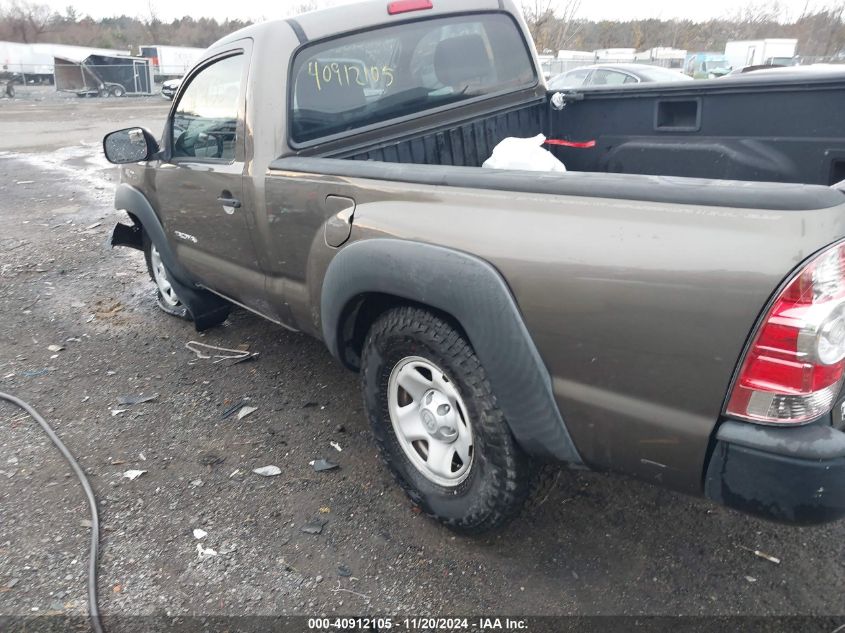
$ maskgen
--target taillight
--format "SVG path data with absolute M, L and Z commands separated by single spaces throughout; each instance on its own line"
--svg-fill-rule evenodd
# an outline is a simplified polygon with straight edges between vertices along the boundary
M 414 11 L 433 9 L 433 5 L 431 0 L 397 0 L 388 4 L 388 15 L 394 15 Z
M 845 371 L 845 241 L 824 250 L 796 273 L 772 305 L 744 358 L 726 409 L 728 415 L 756 422 L 771 424 L 797 424 L 809 421 L 829 412 L 840 389 Z

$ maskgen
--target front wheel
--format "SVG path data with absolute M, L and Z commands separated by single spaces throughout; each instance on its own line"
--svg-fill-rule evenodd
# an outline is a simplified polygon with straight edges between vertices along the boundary
M 365 404 L 380 451 L 389 468 L 411 499 L 429 515 L 452 529 L 465 533 L 479 534 L 500 526 L 518 514 L 530 492 L 533 470 L 527 457 L 517 445 L 497 404 L 483 367 L 469 343 L 453 325 L 433 313 L 414 307 L 402 307 L 387 312 L 373 325 L 367 337 L 362 355 L 362 379 Z
M 170 274 L 165 265 L 156 246 L 149 239 L 145 232 L 143 238 L 143 247 L 149 274 L 156 286 L 157 298 L 157 304 L 161 310 L 171 315 L 187 320 L 191 320 L 190 313 L 182 302 L 171 282 Z

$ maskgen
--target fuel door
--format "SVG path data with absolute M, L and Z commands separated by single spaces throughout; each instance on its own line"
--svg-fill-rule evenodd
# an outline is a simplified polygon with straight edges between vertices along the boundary
M 356 204 L 352 198 L 330 195 L 326 197 L 325 206 L 328 216 L 325 226 L 325 241 L 328 246 L 335 248 L 339 247 L 348 240 L 350 235 L 355 212 Z

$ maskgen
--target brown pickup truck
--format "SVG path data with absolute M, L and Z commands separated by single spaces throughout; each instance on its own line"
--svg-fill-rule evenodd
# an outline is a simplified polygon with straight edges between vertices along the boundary
M 377 0 L 248 27 L 215 43 L 181 84 L 160 141 L 141 127 L 114 132 L 103 140 L 108 159 L 124 165 L 115 203 L 132 221 L 115 229 L 112 243 L 144 250 L 161 307 L 206 329 L 221 322 L 236 304 L 283 326 L 321 338 L 338 361 L 361 374 L 364 399 L 377 444 L 400 484 L 425 512 L 461 532 L 479 532 L 500 525 L 520 510 L 542 462 L 620 472 L 772 519 L 813 524 L 845 515 L 845 192 L 835 184 L 845 179 L 845 75 L 832 72 L 588 89 L 561 93 L 547 92 L 527 29 L 513 0 Z M 543 134 L 568 174 L 486 169 L 481 166 L 502 139 Z

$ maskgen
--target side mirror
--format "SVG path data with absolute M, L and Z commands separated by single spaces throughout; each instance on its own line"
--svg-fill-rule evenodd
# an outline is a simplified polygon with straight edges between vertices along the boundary
M 157 142 L 150 132 L 143 128 L 135 127 L 112 132 L 106 135 L 103 140 L 103 145 L 105 156 L 111 163 L 118 164 L 134 163 L 148 160 L 160 150 Z

